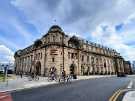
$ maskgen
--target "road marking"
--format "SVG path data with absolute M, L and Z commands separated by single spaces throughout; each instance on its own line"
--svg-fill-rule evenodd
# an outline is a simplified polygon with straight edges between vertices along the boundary
M 120 89 L 118 90 L 110 97 L 109 101 L 113 101 L 113 100 L 115 97 L 121 90 Z
M 119 94 L 118 92 L 117 94 L 113 100 L 113 101 L 117 101 L 117 100 L 121 93 L 125 91 L 126 90 L 120 90 Z
M 118 90 L 113 94 L 109 100 L 110 101 L 116 101 L 120 95 L 121 94 L 126 91 L 128 90 L 126 89 L 122 90 L 120 89 Z
M 129 89 L 131 89 L 133 85 L 133 81 L 131 80 L 127 87 Z

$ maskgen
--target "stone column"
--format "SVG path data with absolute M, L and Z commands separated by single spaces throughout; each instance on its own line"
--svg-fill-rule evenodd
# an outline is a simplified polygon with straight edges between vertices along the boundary
M 27 60 L 27 56 L 25 59 L 25 75 L 27 71 L 27 63 L 28 65 Z
M 121 72 L 120 67 L 120 62 L 118 58 L 117 61 L 117 66 L 118 72 Z
M 22 71 L 22 58 L 20 58 L 20 63 L 19 72 Z
M 91 61 L 92 73 L 93 74 L 95 74 L 95 70 L 94 63 L 94 56 L 93 58 L 92 56 Z
M 98 62 L 99 74 L 101 74 L 101 56 L 98 60 Z
M 111 60 L 111 62 L 112 74 L 116 73 L 115 72 L 113 60 Z
M 110 59 L 108 59 L 108 66 L 109 70 L 108 74 L 110 75 L 111 74 L 111 70 Z
M 31 59 L 30 61 L 30 56 L 28 56 L 28 62 L 27 73 L 29 73 L 30 69 L 31 61 L 30 63 Z
M 109 62 L 110 70 L 110 75 L 113 73 L 112 64 L 111 58 L 110 60 L 109 58 Z
M 23 56 L 22 63 L 22 71 L 24 74 L 24 68 L 25 64 L 24 66 L 25 60 Z
M 124 72 L 124 60 L 122 58 L 122 67 L 121 65 L 122 69 L 123 74 Z
M 97 75 L 97 58 L 95 56 L 94 61 L 94 66 L 95 72 Z
M 104 71 L 103 64 L 103 60 L 101 56 L 100 62 L 101 62 L 100 66 L 101 70 L 102 75 Z
M 26 68 L 26 56 L 24 59 L 24 65 L 23 70 L 25 74 L 26 70 L 25 72 Z

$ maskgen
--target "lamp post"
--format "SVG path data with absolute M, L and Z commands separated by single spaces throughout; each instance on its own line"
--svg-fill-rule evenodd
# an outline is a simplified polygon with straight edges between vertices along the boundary
M 8 71 L 8 66 L 10 65 L 6 65 L 4 66 L 3 64 L 4 68 L 4 77 L 3 81 L 7 83 L 5 84 L 8 85 L 8 81 L 7 77 Z

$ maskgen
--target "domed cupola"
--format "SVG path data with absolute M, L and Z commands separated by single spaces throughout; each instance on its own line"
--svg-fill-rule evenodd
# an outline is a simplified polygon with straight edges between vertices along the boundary
M 57 25 L 53 25 L 49 30 L 48 32 L 63 32 L 63 30 L 61 29 L 62 28 Z

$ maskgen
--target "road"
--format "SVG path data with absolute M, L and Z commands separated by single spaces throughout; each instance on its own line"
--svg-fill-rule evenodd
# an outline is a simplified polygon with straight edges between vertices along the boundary
M 129 83 L 131 78 L 125 77 L 127 78 L 108 77 L 110 78 L 101 78 L 86 80 L 77 81 L 73 82 L 70 84 L 59 84 L 51 85 L 43 87 L 36 88 L 30 89 L 14 92 L 11 93 L 13 100 L 14 101 L 108 101 L 109 99 L 113 94 L 115 92 L 119 89 L 122 88 L 126 88 Z

